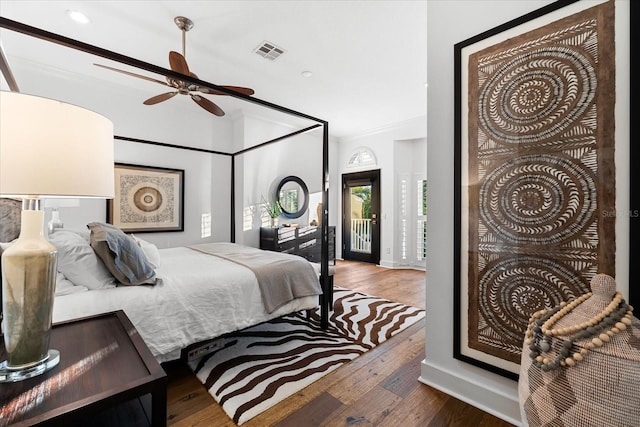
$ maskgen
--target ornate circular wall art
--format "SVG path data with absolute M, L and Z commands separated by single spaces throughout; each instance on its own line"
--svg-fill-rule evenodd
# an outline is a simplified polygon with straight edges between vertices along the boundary
M 527 325 L 532 313 L 577 297 L 589 289 L 588 284 L 581 279 L 577 271 L 555 260 L 530 255 L 506 258 L 501 254 L 499 258 L 487 265 L 479 279 L 478 296 L 480 311 L 477 324 L 487 326 L 478 328 L 477 345 L 488 345 L 488 350 L 499 345 L 502 352 L 512 354 L 511 359 L 517 362 L 521 352 L 523 336 L 522 325 Z M 501 337 L 498 345 L 495 341 L 495 335 Z
M 533 143 L 548 140 L 574 125 L 591 106 L 597 90 L 597 78 L 592 58 L 586 56 L 572 45 L 543 47 L 533 50 L 523 50 L 508 62 L 500 64 L 500 68 L 490 75 L 488 81 L 483 85 L 479 96 L 480 106 L 480 124 L 490 137 L 502 143 L 517 144 Z
M 175 216 L 173 199 L 175 198 L 172 179 L 164 177 L 155 177 L 151 178 L 137 175 L 132 175 L 123 181 L 123 195 L 126 199 L 127 203 L 121 208 L 121 216 L 130 222 L 139 223 L 166 223 L 171 217 Z
M 515 157 L 499 164 L 484 177 L 480 190 L 480 211 L 481 221 L 494 233 L 506 242 L 518 245 L 528 243 L 539 245 L 556 244 L 575 238 L 576 234 L 583 232 L 594 221 L 597 201 L 596 188 L 597 178 L 592 171 L 578 160 L 569 157 L 540 154 Z
M 614 9 L 612 1 L 589 6 L 585 1 L 570 5 L 556 6 L 553 13 L 532 13 L 529 19 L 519 19 L 456 45 L 456 62 L 460 78 L 456 86 L 456 99 L 459 115 L 456 132 L 456 165 L 460 186 L 456 191 L 457 258 L 456 263 L 456 345 L 453 356 L 514 378 L 518 375 L 522 341 L 530 317 L 535 312 L 573 298 L 587 291 L 590 279 L 598 272 L 615 274 L 616 218 L 605 213 L 615 211 L 615 80 Z
M 116 192 L 114 199 L 107 202 L 108 210 L 107 221 L 127 232 L 164 231 L 183 231 L 184 170 L 122 164 L 115 164 L 115 174 Z
M 137 209 L 142 213 L 148 213 L 162 211 L 164 198 L 160 189 L 149 186 L 145 184 L 141 184 L 139 189 L 132 189 L 132 206 Z

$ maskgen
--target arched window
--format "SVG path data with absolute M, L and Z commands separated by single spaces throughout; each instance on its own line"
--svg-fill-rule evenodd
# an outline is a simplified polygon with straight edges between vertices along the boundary
M 354 168 L 359 168 L 365 166 L 373 166 L 377 165 L 377 160 L 374 153 L 369 149 L 365 147 L 358 147 L 354 151 L 349 158 L 348 162 L 347 167 Z

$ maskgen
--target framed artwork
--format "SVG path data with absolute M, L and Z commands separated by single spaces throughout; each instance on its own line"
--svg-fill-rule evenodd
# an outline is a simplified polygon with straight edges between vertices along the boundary
M 183 231 L 184 187 L 184 170 L 173 169 L 115 163 L 115 196 L 113 200 L 107 200 L 107 222 L 112 224 L 127 232 L 152 232 Z
M 635 167 L 629 171 L 629 182 L 633 183 L 630 187 L 630 204 L 629 211 L 630 227 L 629 238 L 631 242 L 640 242 L 640 188 L 636 183 L 640 183 L 640 173 L 639 168 Z M 629 303 L 634 307 L 640 307 L 640 271 L 636 268 L 629 268 Z M 640 110 L 638 107 L 640 96 L 640 86 L 637 82 L 632 81 L 629 94 L 630 106 L 630 117 L 638 117 Z M 636 40 L 640 40 L 640 30 L 638 25 L 633 25 L 630 29 L 630 57 L 635 57 L 635 54 L 638 50 Z M 630 12 L 630 22 L 640 22 L 640 7 L 639 2 L 629 2 Z M 631 164 L 637 164 L 637 161 L 640 157 L 640 149 L 637 144 L 630 144 L 630 150 L 629 157 Z M 640 249 L 638 244 L 629 244 L 629 254 L 630 260 L 636 260 L 640 255 Z M 638 141 L 638 130 L 637 126 L 630 126 L 630 141 Z M 630 75 L 634 76 L 638 75 L 638 66 L 634 61 L 630 66 Z
M 616 232 L 615 206 L 616 184 L 614 152 L 615 60 L 613 1 L 600 2 L 559 1 L 455 45 L 455 225 L 454 357 L 517 380 L 524 336 L 531 314 L 589 292 L 591 278 L 598 273 L 615 274 Z

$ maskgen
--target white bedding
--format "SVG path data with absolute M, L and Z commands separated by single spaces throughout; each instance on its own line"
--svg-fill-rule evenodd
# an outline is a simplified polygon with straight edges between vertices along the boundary
M 256 277 L 248 268 L 229 261 L 184 247 L 159 249 L 161 262 L 155 272 L 162 281 L 154 286 L 119 286 L 115 288 L 94 290 L 57 296 L 54 303 L 53 321 L 57 322 L 122 309 L 130 319 L 157 360 L 161 362 L 178 359 L 182 349 L 191 344 L 202 341 L 296 311 L 312 308 L 318 306 L 318 295 L 296 299 L 270 314 L 265 310 Z

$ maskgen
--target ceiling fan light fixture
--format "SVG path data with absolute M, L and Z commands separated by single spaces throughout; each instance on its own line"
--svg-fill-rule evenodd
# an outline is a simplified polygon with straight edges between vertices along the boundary
M 153 82 L 172 88 L 172 91 L 160 94 L 143 101 L 143 105 L 154 105 L 168 100 L 179 94 L 190 96 L 191 100 L 210 113 L 220 117 L 225 115 L 225 112 L 217 105 L 206 97 L 201 96 L 198 92 L 210 95 L 230 95 L 227 92 L 213 89 L 204 86 L 200 86 L 184 81 L 179 78 L 171 77 L 167 76 L 165 81 L 158 80 L 153 78 L 100 64 L 94 64 L 96 66 Z M 169 52 L 169 61 L 170 69 L 174 72 L 197 79 L 198 76 L 190 70 L 185 57 L 186 43 L 186 32 L 193 28 L 193 22 L 188 18 L 181 16 L 174 17 L 174 22 L 182 32 L 182 43 L 183 53 L 172 51 Z M 250 96 L 255 93 L 253 89 L 245 87 L 224 85 L 218 87 L 246 96 Z
M 87 24 L 91 22 L 89 18 L 83 13 L 79 11 L 75 10 L 67 10 L 67 15 L 74 21 L 83 24 Z

